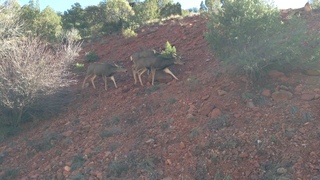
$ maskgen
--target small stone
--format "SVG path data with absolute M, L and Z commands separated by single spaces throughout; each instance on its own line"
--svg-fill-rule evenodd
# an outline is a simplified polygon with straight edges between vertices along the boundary
M 155 142 L 154 141 L 154 139 L 150 139 L 145 142 L 148 144 Z
M 234 117 L 237 118 L 241 117 L 241 114 L 240 113 L 236 113 L 235 112 Z
M 320 71 L 318 70 L 306 70 L 305 73 L 306 75 L 313 76 L 320 76 Z
M 272 94 L 272 98 L 273 100 L 278 102 L 281 101 L 285 101 L 290 100 L 293 96 L 293 94 L 291 92 L 283 90 L 279 90 L 281 91 L 277 91 L 273 93 Z
M 209 99 L 210 95 L 205 95 L 207 96 L 204 96 L 200 99 L 205 100 Z
M 247 152 L 243 152 L 238 156 L 241 158 L 245 158 L 249 157 L 249 154 Z
M 301 100 L 308 101 L 310 101 L 314 99 L 316 94 L 314 93 L 305 93 L 301 95 Z
M 180 142 L 180 148 L 183 149 L 185 148 L 185 144 L 182 142 Z
M 227 94 L 227 92 L 223 90 L 218 90 L 217 92 L 219 96 L 223 96 Z
M 216 108 L 212 110 L 210 114 L 210 118 L 216 118 L 222 115 L 222 113 L 220 109 Z
M 286 75 L 283 75 L 285 74 L 276 70 L 273 70 L 269 71 L 268 75 L 272 78 L 280 78 Z
M 69 137 L 72 133 L 73 131 L 69 130 L 70 131 L 67 131 L 61 134 L 64 135 L 62 136 Z
M 189 114 L 186 115 L 186 117 L 188 120 L 192 120 L 196 117 L 194 115 L 189 113 Z
M 255 106 L 252 101 L 248 101 L 246 104 L 247 107 L 250 108 L 255 108 Z
M 268 89 L 266 89 L 262 91 L 261 95 L 266 97 L 270 97 L 271 95 L 271 91 Z
M 278 174 L 286 174 L 287 172 L 288 171 L 284 168 L 278 168 L 277 171 Z
M 70 172 L 71 168 L 68 166 L 64 166 L 64 170 L 68 172 Z

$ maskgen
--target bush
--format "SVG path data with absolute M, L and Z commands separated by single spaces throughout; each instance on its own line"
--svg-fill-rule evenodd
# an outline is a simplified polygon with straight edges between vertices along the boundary
M 293 17 L 285 21 L 281 21 L 280 12 L 275 8 L 269 5 L 264 4 L 262 0 L 244 0 L 240 1 L 230 0 L 225 0 L 222 8 L 218 10 L 216 14 L 211 17 L 208 26 L 209 31 L 206 34 L 206 38 L 218 57 L 227 64 L 231 64 L 236 70 L 236 72 L 243 72 L 252 80 L 259 78 L 267 68 L 271 68 L 276 66 L 281 67 L 308 65 L 319 56 L 319 51 L 314 48 L 320 40 L 310 32 L 308 32 L 308 27 L 303 19 L 297 17 Z
M 39 40 L 41 38 L 33 38 L 23 37 L 22 33 L 25 27 L 15 17 L 15 11 L 9 10 L 11 6 L 6 6 L 4 10 L 0 8 L 0 37 L 0 120 L 0 126 L 7 125 L 14 126 L 18 126 L 25 116 L 32 116 L 29 110 L 38 102 L 49 97 L 55 95 L 75 81 L 70 78 L 69 69 L 70 66 L 78 55 L 78 53 L 81 49 L 81 44 L 71 40 L 69 43 L 68 47 L 61 45 L 53 46 Z M 38 108 L 34 109 L 38 112 Z
M 137 37 L 137 33 L 136 33 L 130 28 L 126 28 L 128 29 L 124 29 L 122 32 L 122 34 L 125 38 L 136 37 Z
M 165 45 L 165 50 L 161 52 L 161 56 L 166 57 L 164 58 L 169 58 L 173 57 L 174 54 L 176 54 L 176 49 L 173 45 L 172 47 L 171 44 L 167 41 Z
M 98 61 L 99 57 L 94 51 L 88 51 L 90 52 L 86 52 L 85 56 L 85 60 L 83 61 L 88 62 L 94 62 Z

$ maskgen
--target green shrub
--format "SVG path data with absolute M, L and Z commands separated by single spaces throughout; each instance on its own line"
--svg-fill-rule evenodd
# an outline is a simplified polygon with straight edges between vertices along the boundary
M 74 65 L 73 72 L 77 73 L 82 72 L 85 70 L 84 64 L 82 63 L 77 63 Z
M 167 41 L 165 45 L 165 50 L 161 52 L 161 56 L 165 57 L 166 58 L 171 58 L 173 55 L 174 54 L 176 53 L 176 49 L 173 45 L 172 47 L 171 44 Z
M 136 33 L 130 28 L 126 28 L 128 29 L 124 29 L 122 32 L 122 34 L 125 38 L 136 37 L 137 37 L 137 33 Z
M 85 57 L 85 62 L 94 62 L 98 61 L 99 57 L 94 51 L 88 51 L 90 52 L 86 52 Z
M 260 77 L 266 69 L 274 67 L 287 67 L 294 66 L 298 67 L 302 65 L 310 65 L 319 55 L 319 49 L 314 48 L 319 41 L 314 34 L 308 31 L 308 27 L 305 21 L 298 17 L 292 17 L 284 21 L 281 21 L 280 13 L 278 9 L 266 4 L 260 0 L 244 0 L 240 1 L 230 0 L 225 0 L 223 6 L 218 10 L 216 14 L 211 17 L 208 24 L 208 31 L 205 36 L 218 57 L 227 64 L 232 64 L 232 67 L 238 72 L 246 73 L 247 76 L 254 80 Z

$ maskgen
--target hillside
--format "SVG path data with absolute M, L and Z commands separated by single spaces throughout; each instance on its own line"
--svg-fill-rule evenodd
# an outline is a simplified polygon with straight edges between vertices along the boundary
M 10 179 L 159 179 L 168 180 L 185 179 L 238 179 L 242 180 L 275 179 L 320 179 L 320 85 L 319 76 L 310 76 L 297 70 L 288 72 L 271 71 L 267 79 L 247 88 L 246 78 L 242 76 L 229 76 L 209 48 L 208 44 L 203 36 L 207 20 L 199 16 L 193 16 L 182 19 L 172 19 L 139 29 L 137 38 L 126 39 L 119 35 L 115 34 L 85 43 L 79 62 L 83 62 L 85 52 L 94 50 L 100 57 L 100 62 L 119 62 L 128 69 L 128 73 L 119 73 L 115 75 L 118 89 L 108 79 L 108 91 L 104 90 L 102 78 L 95 79 L 97 90 L 90 86 L 81 90 L 84 73 L 75 77 L 79 82 L 72 88 L 77 97 L 71 105 L 67 107 L 64 113 L 49 121 L 42 122 L 18 136 L 10 138 L 0 144 L 0 177 Z M 169 67 L 179 80 L 174 80 L 169 76 L 157 71 L 157 80 L 155 87 L 147 83 L 147 75 L 142 77 L 146 84 L 143 88 L 138 84 L 134 85 L 130 57 L 134 52 L 151 47 L 157 49 L 161 49 L 167 40 L 175 46 L 185 64 Z M 313 15 L 310 19 L 310 28 L 320 28 L 320 22 Z M 287 98 L 287 94 L 293 95 Z

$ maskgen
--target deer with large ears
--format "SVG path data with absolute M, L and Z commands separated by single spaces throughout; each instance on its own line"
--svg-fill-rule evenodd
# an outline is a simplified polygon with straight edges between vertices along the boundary
M 162 56 L 161 54 L 157 53 L 152 49 L 148 49 L 150 50 L 146 50 L 138 52 L 134 54 L 130 57 L 133 62 L 134 63 L 132 67 L 135 83 L 136 85 L 137 79 L 136 81 L 136 76 L 137 74 L 141 85 L 143 87 L 143 83 L 141 78 L 142 74 L 146 72 L 147 70 L 151 70 L 152 80 L 151 84 L 154 85 L 154 81 L 156 70 L 161 70 L 171 75 L 174 79 L 178 80 L 178 78 L 167 68 L 175 64 L 183 64 L 185 63 L 181 61 L 181 57 L 176 55 L 177 54 L 173 54 L 172 57 L 167 58 Z
M 94 82 L 95 78 L 98 76 L 102 76 L 103 79 L 105 84 L 105 90 L 107 90 L 107 77 L 109 77 L 113 82 L 115 87 L 117 88 L 116 82 L 115 81 L 114 74 L 118 72 L 126 72 L 128 71 L 124 68 L 114 63 L 115 64 L 103 63 L 104 64 L 97 63 L 93 63 L 88 66 L 87 72 L 84 80 L 82 86 L 82 88 L 84 88 L 86 80 L 91 76 L 92 76 L 91 81 L 93 88 L 96 89 Z

